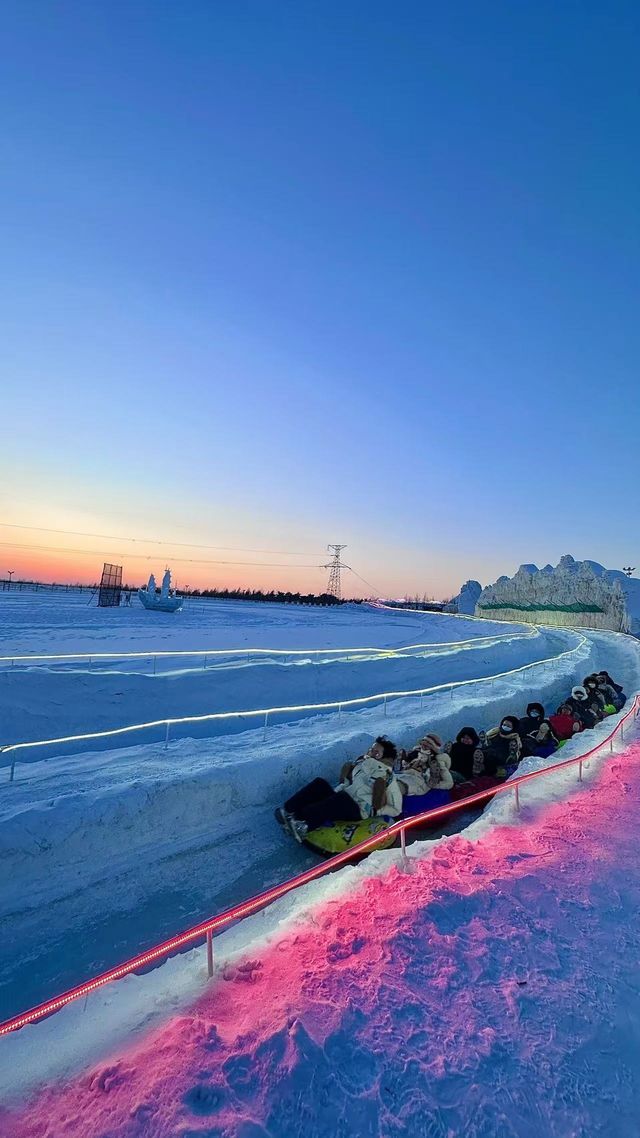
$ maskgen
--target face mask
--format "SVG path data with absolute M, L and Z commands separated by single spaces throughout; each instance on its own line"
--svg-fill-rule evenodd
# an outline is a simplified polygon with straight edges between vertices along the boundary
M 506 735 L 512 733 L 512 728 L 510 724 L 506 724 L 502 723 L 500 729 L 501 733 Z
M 530 717 L 534 718 L 535 719 L 539 719 L 540 717 L 540 713 L 538 710 L 534 709 L 529 712 Z

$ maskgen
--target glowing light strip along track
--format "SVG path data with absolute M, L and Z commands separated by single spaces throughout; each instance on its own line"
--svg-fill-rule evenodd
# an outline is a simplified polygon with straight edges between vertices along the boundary
M 640 696 L 636 694 L 630 709 L 609 735 L 586 753 L 537 771 L 520 776 L 459 801 L 442 806 L 394 824 L 382 832 L 286 881 L 212 917 L 114 968 L 43 1003 L 0 1023 L 0 1037 L 55 1013 L 71 1002 L 169 955 L 176 950 L 221 930 L 230 924 L 254 913 L 287 893 L 324 875 L 358 856 L 374 849 L 391 836 L 396 836 L 425 822 L 449 816 L 503 793 L 514 791 L 524 784 L 586 762 L 593 757 L 622 730 L 628 719 L 637 714 Z
M 377 693 L 370 696 L 305 705 L 292 705 L 239 711 L 210 713 L 202 715 L 160 719 L 97 732 L 92 732 L 49 739 L 10 744 L 0 748 L 0 755 L 38 747 L 116 737 L 131 732 L 137 732 L 158 727 L 169 727 L 177 724 L 210 722 L 228 719 L 266 717 L 270 715 L 308 711 L 321 711 L 359 706 L 389 699 L 416 697 L 481 683 L 487 683 L 521 673 L 527 670 L 556 662 L 579 651 L 587 642 L 586 637 L 581 636 L 579 645 L 553 657 L 533 662 L 514 669 L 488 676 L 458 681 L 453 681 L 425 688 Z
M 383 656 L 400 654 L 420 649 L 457 647 L 511 639 L 529 638 L 540 634 L 536 626 L 532 626 L 533 631 L 526 633 L 505 633 L 500 635 L 483 637 L 473 637 L 455 642 L 434 642 L 394 647 L 369 647 L 322 649 L 289 649 L 247 648 L 158 651 L 152 650 L 136 652 L 106 652 L 54 654 L 44 655 L 12 655 L 0 656 L 0 663 L 69 660 L 84 660 L 154 658 L 261 655 L 286 656 L 341 655 L 343 654 L 375 652 Z

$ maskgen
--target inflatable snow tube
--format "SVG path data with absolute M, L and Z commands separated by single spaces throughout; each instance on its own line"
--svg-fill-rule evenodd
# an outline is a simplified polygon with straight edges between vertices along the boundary
M 455 786 L 450 793 L 453 801 L 461 801 L 483 791 L 489 790 L 502 784 L 503 779 L 496 778 L 489 776 L 479 776 L 469 781 Z
M 307 833 L 304 844 L 315 852 L 327 857 L 343 852 L 356 846 L 367 839 L 389 828 L 394 820 L 388 820 L 382 817 L 377 817 L 356 822 L 337 822 L 330 826 L 320 827 Z M 396 839 L 396 834 L 391 837 L 381 840 L 376 849 L 386 849 L 392 847 Z
M 450 790 L 431 790 L 423 795 L 409 795 L 404 797 L 403 802 L 403 816 L 406 818 L 417 815 L 450 803 L 452 799 Z

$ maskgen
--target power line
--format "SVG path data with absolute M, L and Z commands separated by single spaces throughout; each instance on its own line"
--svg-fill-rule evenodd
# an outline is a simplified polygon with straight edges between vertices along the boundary
M 311 552 L 271 550 L 240 547 L 232 547 L 195 543 L 168 541 L 157 539 L 139 538 L 65 529 L 0 522 L 0 527 L 31 531 L 46 532 L 64 535 L 79 536 L 118 541 L 129 541 L 135 543 L 161 545 L 184 548 L 209 549 L 224 551 L 246 552 L 293 556 L 304 556 L 315 555 Z
M 376 593 L 380 596 L 383 596 L 382 592 L 365 579 L 359 574 L 350 566 L 344 566 L 348 569 L 366 585 L 370 588 Z
M 255 568 L 270 568 L 274 567 L 292 569 L 315 569 L 323 567 L 317 564 L 267 563 L 242 561 L 198 559 L 182 557 L 171 557 L 174 562 L 211 565 L 236 565 L 249 566 Z M 5 542 L 0 542 L 0 547 L 31 551 L 47 552 L 65 554 L 87 555 L 101 557 L 105 555 L 105 550 L 93 550 L 53 547 L 42 545 L 33 545 Z M 112 551 L 109 555 L 132 559 L 152 560 L 155 555 L 151 554 L 131 553 L 116 553 Z

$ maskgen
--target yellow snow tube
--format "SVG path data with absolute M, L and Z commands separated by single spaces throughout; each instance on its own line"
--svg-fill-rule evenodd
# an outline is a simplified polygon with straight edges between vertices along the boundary
M 382 818 L 373 818 L 355 822 L 338 822 L 331 826 L 321 827 L 307 833 L 304 843 L 316 852 L 328 857 L 356 846 L 368 838 L 385 830 L 392 824 Z M 376 849 L 385 849 L 391 847 L 395 841 L 397 835 L 393 835 L 385 840 L 381 840 Z

